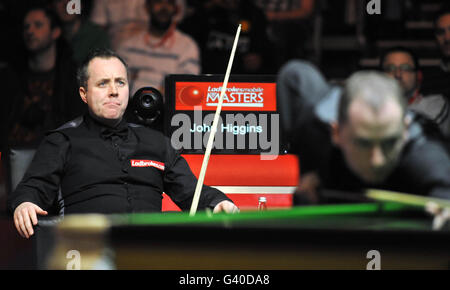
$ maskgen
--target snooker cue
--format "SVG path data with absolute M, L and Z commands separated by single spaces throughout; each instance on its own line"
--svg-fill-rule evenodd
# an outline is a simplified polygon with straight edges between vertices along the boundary
M 365 195 L 369 198 L 379 201 L 389 201 L 396 202 L 408 205 L 415 206 L 426 207 L 430 203 L 434 203 L 443 208 L 450 208 L 450 201 L 448 200 L 437 198 L 420 196 L 404 193 L 402 193 L 382 190 L 370 189 L 367 190 Z
M 236 34 L 231 53 L 226 72 L 220 95 L 218 104 L 216 110 L 212 127 L 210 133 L 205 153 L 202 164 L 193 199 L 190 211 L 190 216 L 194 216 L 197 210 L 198 205 L 205 175 L 214 139 L 216 133 L 224 95 L 226 90 L 231 69 L 241 29 L 241 24 L 239 24 Z

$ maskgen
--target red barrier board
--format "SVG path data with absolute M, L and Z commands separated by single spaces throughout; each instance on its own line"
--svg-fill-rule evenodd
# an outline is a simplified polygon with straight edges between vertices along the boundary
M 260 160 L 260 155 L 211 155 L 208 165 L 204 183 L 207 185 L 216 187 L 225 193 L 242 210 L 256 210 L 258 205 L 258 199 L 262 196 L 266 197 L 268 209 L 290 208 L 292 205 L 292 193 L 299 182 L 299 171 L 298 158 L 293 155 L 281 155 L 273 160 Z M 193 155 L 183 155 L 190 167 L 197 178 L 202 167 L 203 155 L 191 154 Z M 165 195 L 163 201 L 163 211 L 176 211 L 180 209 Z

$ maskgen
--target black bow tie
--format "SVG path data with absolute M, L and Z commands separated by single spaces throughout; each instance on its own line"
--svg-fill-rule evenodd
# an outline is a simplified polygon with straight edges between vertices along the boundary
M 128 126 L 125 124 L 120 124 L 120 125 L 114 128 L 106 127 L 102 128 L 101 133 L 101 137 L 105 139 L 108 139 L 112 137 L 113 136 L 117 136 L 122 139 L 125 139 L 128 135 Z

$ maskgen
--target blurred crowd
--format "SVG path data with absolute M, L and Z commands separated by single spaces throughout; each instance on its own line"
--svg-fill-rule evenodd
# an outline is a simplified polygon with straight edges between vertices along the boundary
M 78 87 L 76 81 L 76 70 L 91 48 L 99 47 L 113 48 L 129 63 L 131 93 L 144 86 L 152 86 L 164 93 L 164 77 L 168 74 L 224 74 L 238 23 L 243 25 L 232 74 L 274 74 L 287 59 L 304 57 L 304 45 L 308 30 L 298 28 L 305 26 L 314 8 L 314 0 L 290 1 L 257 0 L 253 1 L 227 0 L 194 1 L 176 0 L 82 0 L 78 1 L 62 0 L 33 1 L 5 1 L 0 8 L 1 17 L 7 30 L 3 34 L 4 39 L 8 39 L 8 45 L 3 46 L 1 56 L 1 74 L 5 84 L 2 95 L 1 144 L 2 150 L 6 145 L 17 147 L 37 147 L 46 131 L 53 129 L 83 112 L 86 108 L 78 96 Z
M 7 41 L 0 54 L 0 73 L 4 83 L 1 99 L 1 152 L 7 146 L 36 147 L 46 132 L 83 113 L 86 108 L 79 97 L 76 76 L 77 67 L 92 48 L 99 47 L 111 48 L 119 53 L 129 64 L 131 95 L 141 87 L 150 86 L 158 89 L 164 94 L 164 77 L 169 74 L 224 74 L 238 24 L 243 26 L 233 67 L 232 74 L 276 74 L 285 63 L 292 59 L 308 59 L 314 62 L 317 58 L 313 50 L 318 20 L 317 13 L 323 13 L 324 4 L 333 10 L 337 2 L 346 4 L 343 11 L 332 13 L 345 15 L 346 21 L 358 23 L 357 7 L 362 5 L 359 1 L 279 0 L 121 0 L 34 0 L 30 1 L 5 1 L 0 6 L 2 26 L 7 28 L 2 35 Z M 445 12 L 435 19 L 435 36 L 441 51 L 441 63 L 433 72 L 423 73 L 414 51 L 404 47 L 394 47 L 380 55 L 379 69 L 399 80 L 405 90 L 411 108 L 424 115 L 433 135 L 448 141 L 450 135 L 449 114 L 448 66 L 450 57 L 450 13 Z M 384 13 L 391 24 L 403 16 L 396 15 L 398 1 L 388 1 L 391 8 Z M 320 68 L 326 68 L 326 64 L 319 62 Z

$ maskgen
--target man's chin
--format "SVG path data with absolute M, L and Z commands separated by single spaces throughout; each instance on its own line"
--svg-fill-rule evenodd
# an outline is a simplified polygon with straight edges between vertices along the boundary
M 115 115 L 108 115 L 101 117 L 102 119 L 109 120 L 120 120 L 121 118 L 121 116 L 117 114 L 113 114 Z
M 114 126 L 118 124 L 122 119 L 123 114 L 106 114 L 102 116 L 97 115 L 91 112 L 90 111 L 90 115 L 95 119 L 101 123 L 110 126 Z
M 109 120 L 120 120 L 125 112 L 121 112 L 123 111 L 118 109 L 120 108 L 115 108 L 111 110 L 105 110 L 102 115 L 101 118 Z

